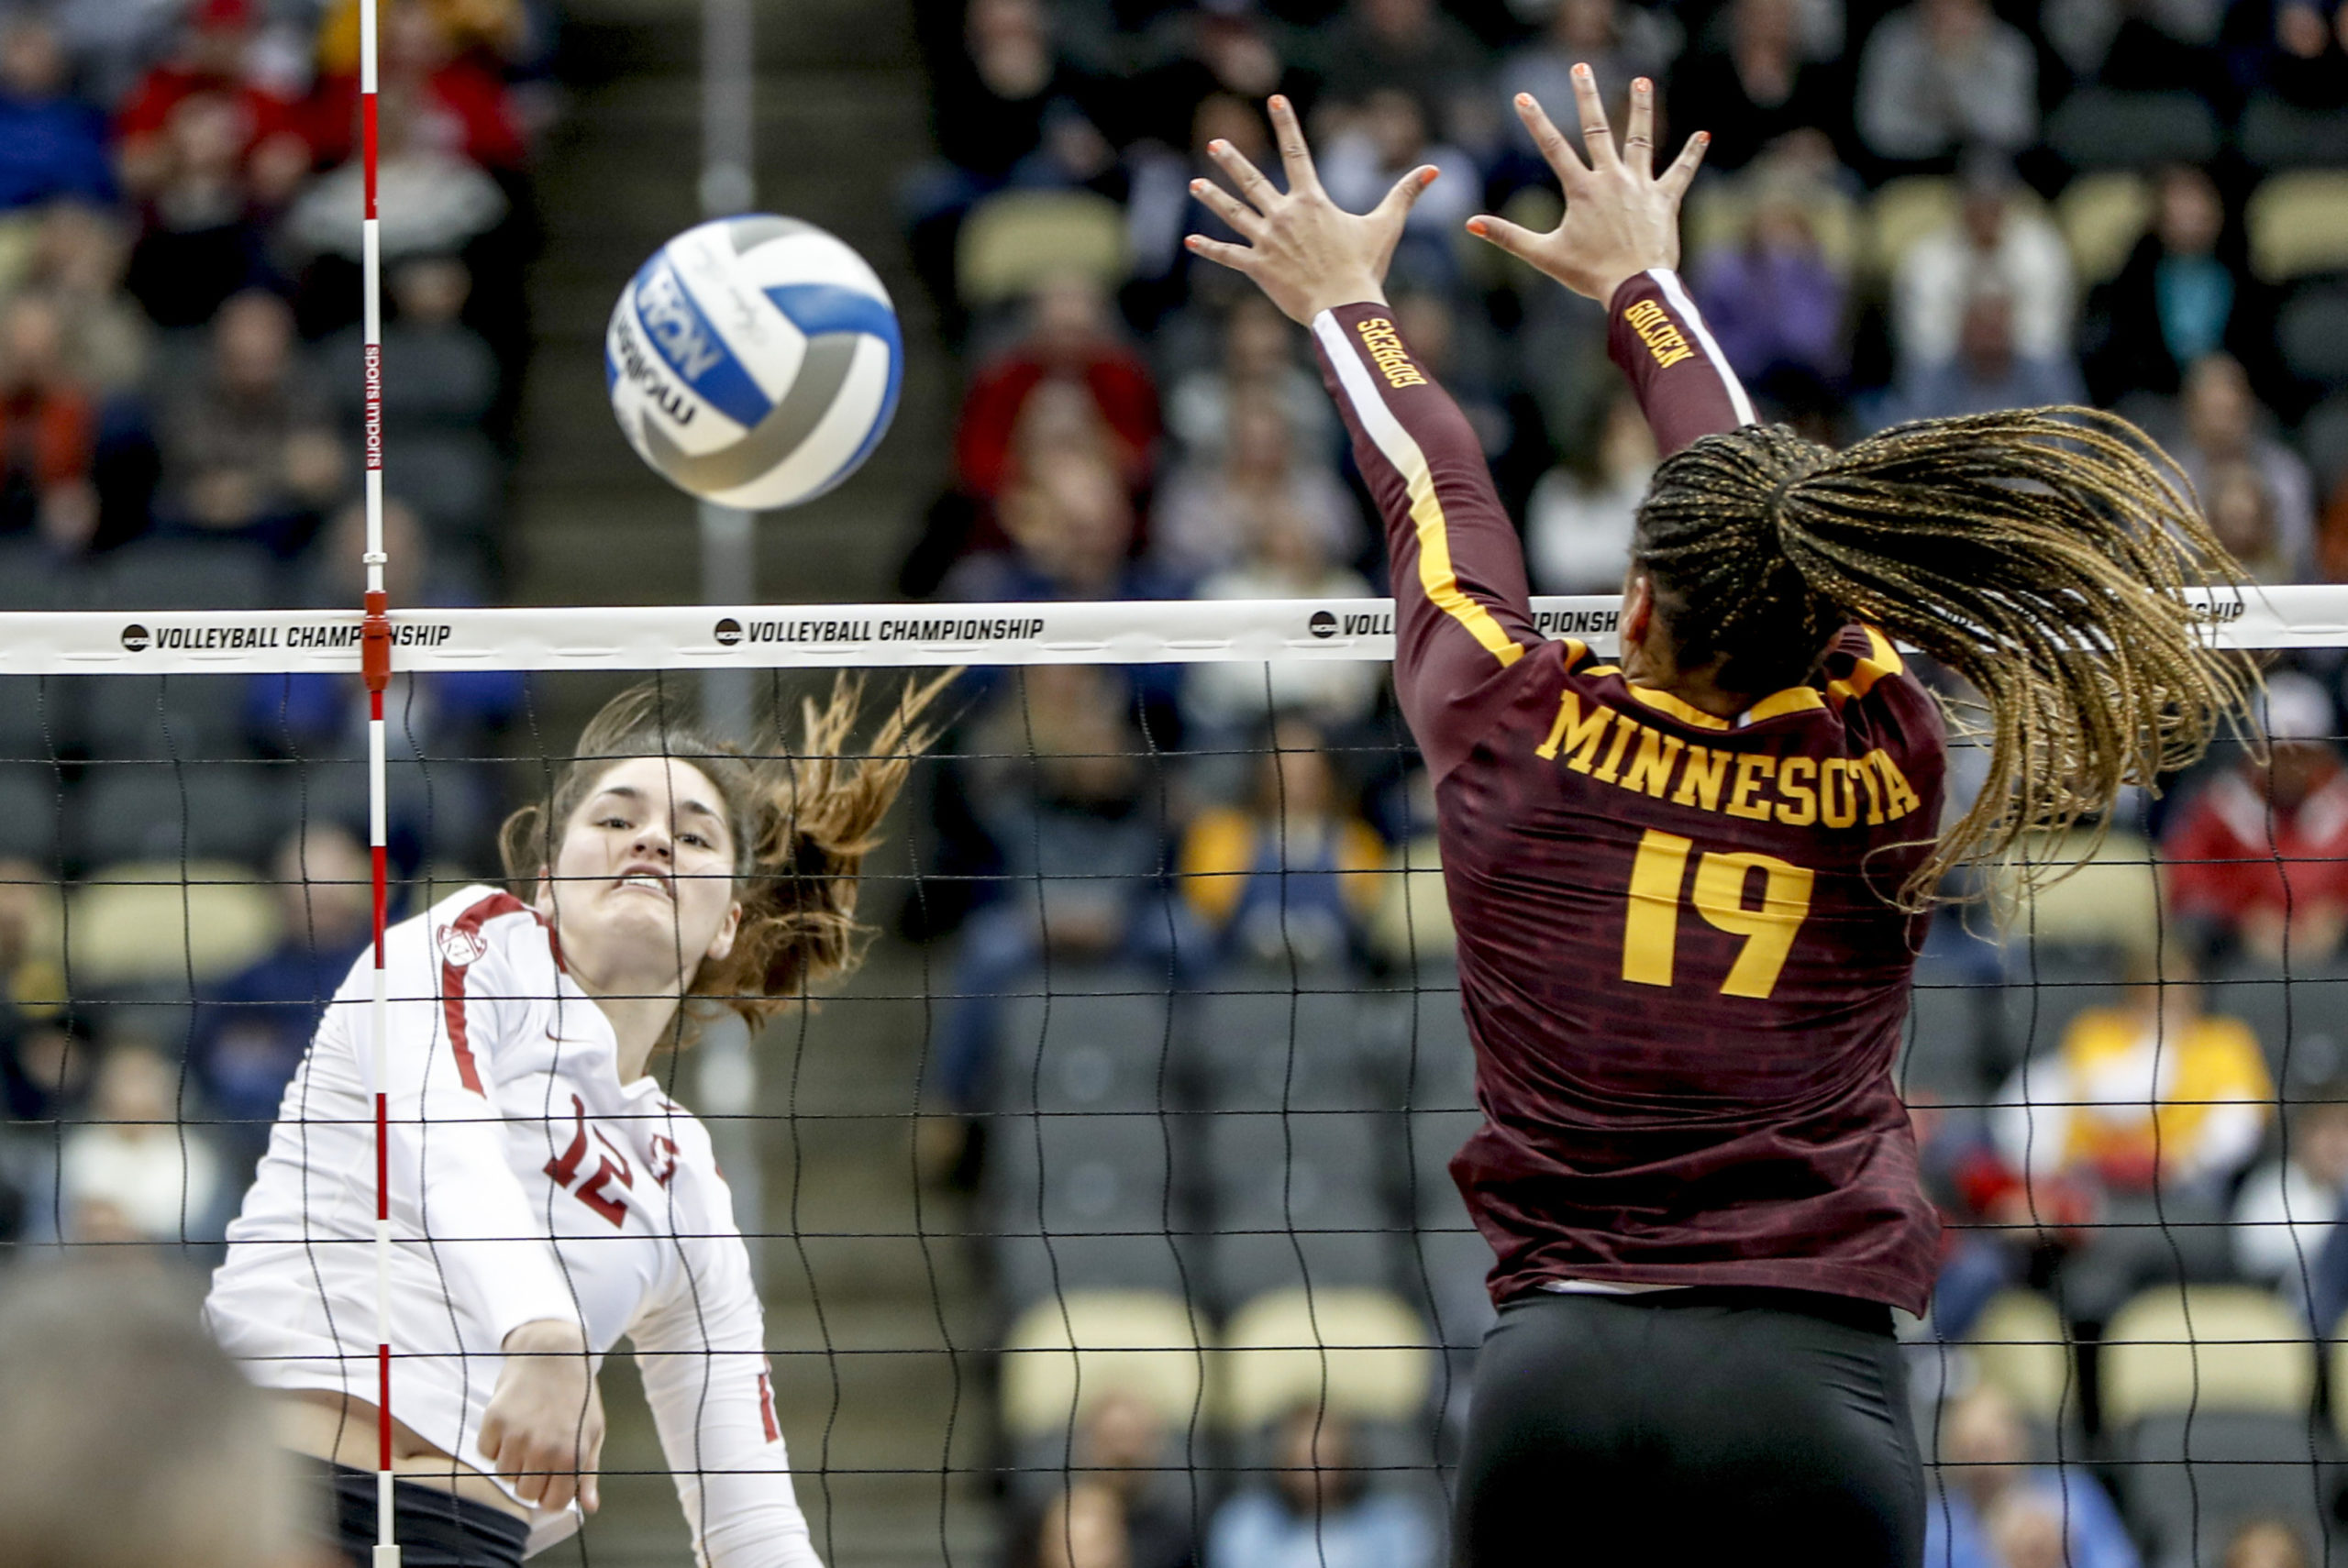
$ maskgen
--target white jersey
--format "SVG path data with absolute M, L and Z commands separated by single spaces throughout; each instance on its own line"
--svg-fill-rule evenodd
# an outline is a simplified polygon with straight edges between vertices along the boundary
M 535 913 L 507 893 L 473 886 L 388 931 L 388 1190 L 393 1235 L 389 1291 L 393 1415 L 426 1441 L 483 1473 L 494 1473 L 477 1443 L 509 1331 L 528 1320 L 579 1321 L 597 1364 L 623 1334 L 629 1338 L 702 1562 L 709 1568 L 821 1568 L 792 1489 L 764 1353 L 762 1315 L 729 1197 L 703 1127 L 648 1077 L 619 1082 L 615 1038 L 602 1010 L 563 969 L 557 943 Z M 378 1402 L 371 955 L 364 955 L 337 994 L 293 1083 L 205 1305 L 211 1332 L 267 1388 L 336 1391 Z M 579 1516 L 570 1510 L 535 1516 L 531 1552 L 571 1533 Z

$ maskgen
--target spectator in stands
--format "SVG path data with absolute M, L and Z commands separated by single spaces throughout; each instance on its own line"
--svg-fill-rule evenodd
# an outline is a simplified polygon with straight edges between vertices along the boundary
M 1500 66 L 1497 84 L 1504 99 L 1528 93 L 1554 115 L 1575 102 L 1571 72 L 1576 64 L 1589 64 L 1609 105 L 1626 104 L 1632 82 L 1641 76 L 1661 79 L 1681 47 L 1683 37 L 1668 8 L 1631 4 L 1629 0 L 1556 0 L 1542 36 L 1511 52 Z M 1501 118 L 1517 161 L 1531 171 L 1546 172 L 1538 150 L 1519 116 L 1511 112 Z M 1701 127 L 1715 129 L 1716 139 L 1726 139 L 1712 119 L 1703 118 Z M 1696 129 L 1700 122 L 1689 121 L 1686 128 Z
M 1192 1568 L 1197 1557 L 1189 1494 L 1180 1476 L 1166 1472 L 1166 1425 L 1148 1403 L 1126 1389 L 1113 1388 L 1091 1397 L 1074 1433 L 1073 1458 L 1080 1474 L 1018 1535 L 1034 1545 L 1020 1568 L 1054 1562 L 1053 1529 L 1121 1540 L 1123 1555 L 1117 1560 L 1135 1568 Z M 1117 1509 L 1113 1517 L 1099 1497 L 1080 1497 L 1087 1492 L 1106 1494 Z M 1113 1538 L 1106 1526 L 1112 1516 L 1119 1527 Z
M 2237 72 L 2283 101 L 2303 108 L 2331 110 L 2348 105 L 2348 28 L 2339 7 L 2323 0 L 2262 0 L 2230 7 L 2224 29 L 2237 45 Z
M 142 384 L 153 331 L 138 304 L 122 291 L 129 245 L 117 214 L 83 202 L 61 199 L 44 208 L 21 289 L 46 301 L 60 318 L 65 359 L 83 384 L 102 400 L 130 393 Z
M 1196 458 L 1217 452 L 1227 439 L 1230 407 L 1244 388 L 1261 388 L 1277 401 L 1288 422 L 1301 458 L 1335 457 L 1337 427 L 1320 377 L 1301 361 L 1298 329 L 1257 291 L 1235 299 L 1221 319 L 1216 341 L 1217 356 L 1211 365 L 1186 372 L 1172 381 L 1166 406 L 1167 427 L 1184 454 Z
M 2285 554 L 2276 524 L 2272 499 L 2258 471 L 2247 462 L 2225 461 L 2210 471 L 2199 497 L 2205 515 L 2214 534 L 2252 581 L 2266 586 L 2301 581 L 2307 573 Z
M 107 152 L 105 119 L 100 110 L 71 94 L 69 64 L 54 25 L 38 12 L 17 11 L 0 22 L 0 213 L 11 212 L 65 197 L 103 204 L 115 198 L 115 181 Z
M 177 95 L 161 116 L 138 183 L 142 200 L 143 227 L 128 263 L 126 285 L 158 326 L 168 328 L 200 326 L 212 319 L 232 294 L 272 282 L 275 272 L 266 254 L 266 215 L 245 167 L 246 118 L 236 95 L 205 89 Z
M 943 156 L 914 175 L 902 193 L 917 271 L 959 328 L 954 254 L 962 221 L 978 201 L 1008 186 L 1071 187 L 1098 182 L 1114 172 L 1115 147 L 1102 125 L 1117 125 L 1114 85 L 1088 72 L 1064 55 L 1053 35 L 1050 14 L 1041 0 L 970 0 L 964 18 L 961 50 L 941 63 L 931 93 L 934 135 Z
M 267 56 L 255 48 L 260 39 L 253 0 L 198 0 L 187 8 L 179 40 L 171 56 L 150 71 L 123 102 L 116 122 L 123 182 L 135 197 L 161 201 L 170 188 L 186 179 L 184 135 L 173 127 L 184 105 L 198 99 L 214 103 L 217 125 L 207 123 L 205 133 L 227 143 L 223 172 L 264 206 L 281 205 L 310 167 L 315 155 L 306 135 L 299 93 L 271 77 Z
M 2205 951 L 2239 954 L 2264 964 L 2321 962 L 2338 953 L 2348 932 L 2348 775 L 2331 742 L 2340 727 L 2331 697 L 2307 675 L 2286 669 L 2268 678 L 2261 721 L 2272 754 L 2265 763 L 2246 754 L 2232 767 L 2214 775 L 2171 815 L 2160 848 L 2170 914 L 2189 941 Z
M 1356 558 L 1368 540 L 1359 507 L 1336 473 L 1297 439 L 1276 391 L 1253 384 L 1235 391 L 1224 417 L 1225 437 L 1219 447 L 1175 469 L 1160 490 L 1151 536 L 1152 558 L 1183 579 L 1202 579 L 1236 570 L 1248 559 L 1268 518 L 1278 513 L 1284 525 L 1299 533 L 1321 571 Z M 1279 574 L 1290 579 L 1309 569 L 1289 561 Z M 1233 590 L 1217 597 L 1265 597 L 1227 584 Z
M 1497 373 L 1498 352 L 1488 328 L 1489 316 L 1468 297 L 1434 286 L 1434 280 L 1404 279 L 1399 265 L 1387 282 L 1394 324 L 1426 374 L 1440 381 L 1469 424 L 1498 475 L 1507 475 L 1513 466 L 1507 458 L 1517 434 Z
M 1636 511 L 1658 461 L 1654 438 L 1636 403 L 1626 391 L 1617 390 L 1595 409 L 1594 428 L 1567 445 L 1564 460 L 1536 482 L 1525 516 L 1525 552 L 1534 582 L 1541 592 L 1563 594 L 1605 593 L 1618 591 L 1626 574 Z
M 67 1241 L 83 1240 L 88 1229 L 111 1234 L 117 1222 L 140 1241 L 154 1242 L 216 1241 L 225 1221 L 223 1171 L 206 1129 L 179 1123 L 179 1071 L 152 1045 L 126 1036 L 106 1045 L 96 1070 L 85 1122 L 65 1135 L 60 1155 L 59 1189 Z
M 1995 15 L 1988 0 L 1914 0 L 1877 25 L 1860 58 L 1855 101 L 1858 138 L 1887 169 L 1944 166 L 1967 146 L 1978 145 L 2011 153 L 2026 148 L 2036 138 L 2038 116 L 2037 66 L 2033 50 L 2021 32 Z
M 428 104 L 420 86 L 388 83 L 379 94 L 378 226 L 382 254 L 387 260 L 424 255 L 456 255 L 491 233 L 508 215 L 509 200 L 495 180 L 460 145 L 445 145 L 433 139 Z M 310 181 L 294 199 L 283 220 L 283 234 L 305 256 L 357 262 L 363 237 L 364 170 L 355 155 Z
M 318 821 L 291 834 L 273 856 L 269 871 L 281 909 L 281 934 L 275 949 L 212 988 L 200 1006 L 190 1046 L 190 1072 L 208 1109 L 224 1121 L 222 1151 L 232 1187 L 241 1190 L 268 1142 L 285 1087 L 298 1066 L 327 1002 L 338 988 L 371 935 L 371 881 L 368 850 L 344 827 Z
M 93 477 L 98 434 L 98 414 L 93 399 L 72 373 L 59 311 L 45 298 L 28 292 L 0 309 L 0 531 L 35 530 L 58 555 L 78 555 L 95 535 L 99 505 Z
M 1114 331 L 1110 303 L 1098 284 L 1079 274 L 1062 274 L 1040 283 L 1025 304 L 1026 329 L 1016 341 L 978 369 L 965 395 L 955 434 L 957 480 L 965 495 L 993 500 L 1015 476 L 1013 438 L 1022 411 L 1037 386 L 1051 380 L 1076 383 L 1089 395 L 1110 443 L 1108 454 L 1134 486 L 1146 480 L 1161 427 L 1157 394 L 1147 365 Z
M 1722 352 L 1748 388 L 1762 393 L 1791 378 L 1829 385 L 1842 381 L 1848 369 L 1844 326 L 1847 289 L 1843 272 L 1822 250 L 1807 206 L 1817 186 L 1807 179 L 1784 173 L 1756 173 L 1752 215 L 1735 243 L 1710 249 L 1696 259 L 1690 272 L 1690 285 Z M 1762 6 L 1785 6 L 1788 0 L 1757 0 Z
M 1924 1562 L 1939 1568 L 2137 1568 L 2139 1559 L 2117 1510 L 2103 1488 L 2083 1470 L 2032 1463 L 2029 1435 L 2012 1400 L 1994 1385 L 1982 1384 L 1946 1404 L 1941 1416 L 1940 1479 L 1930 1490 Z
M 288 556 L 308 542 L 321 512 L 342 492 L 351 475 L 349 455 L 332 429 L 328 402 L 297 359 L 293 314 L 281 297 L 249 290 L 227 302 L 213 326 L 211 360 L 204 372 L 157 391 L 161 473 L 159 507 L 166 523 L 210 536 L 250 539 Z
M 2239 1526 L 2227 1543 L 2219 1568 L 2315 1568 L 2307 1546 L 2296 1528 L 2279 1519 L 2264 1518 L 2246 1521 Z
M 1086 1482 L 1069 1486 L 1048 1503 L 1037 1529 L 1035 1560 L 1038 1568 L 1136 1568 L 1123 1500 L 1113 1489 L 1099 1483 Z
M 2014 322 L 2018 308 L 2012 297 L 1991 287 L 1977 291 L 1966 300 L 1960 318 L 1956 354 L 1950 359 L 1922 364 L 1905 372 L 1877 405 L 1872 425 L 1877 429 L 1906 421 L 2080 402 L 2085 394 L 2074 360 L 2066 354 L 2038 356 L 2026 353 L 2017 342 Z
M 1668 84 L 1669 121 L 1676 127 L 1709 129 L 1714 139 L 1706 153 L 1706 166 L 1719 172 L 1733 172 L 1758 160 L 1791 160 L 1805 166 L 1833 165 L 1849 137 L 1851 92 L 1846 71 L 1804 48 L 1800 0 L 1735 0 L 1726 9 L 1726 38 L 1722 48 L 1700 45 L 1672 70 Z
M 1900 372 L 1911 375 L 1958 359 L 1967 311 L 1986 293 L 2008 300 L 2011 351 L 2025 363 L 2054 363 L 2072 353 L 2077 302 L 2074 275 L 2066 243 L 2053 223 L 2027 201 L 2008 160 L 1991 152 L 1966 160 L 1960 208 L 1955 221 L 1920 238 L 1899 263 L 1893 285 L 1895 351 Z
M 1184 690 L 1185 712 L 1203 745 L 1239 739 L 1273 712 L 1301 711 L 1326 731 L 1344 731 L 1366 722 L 1378 700 L 1384 676 L 1375 666 L 1346 661 L 1290 660 L 1265 664 L 1215 663 L 1189 667 Z M 1207 600 L 1290 599 L 1337 601 L 1369 598 L 1374 591 L 1360 574 L 1332 560 L 1327 523 L 1298 505 L 1285 487 L 1257 490 L 1236 487 L 1225 491 L 1229 516 L 1239 523 L 1237 561 L 1204 577 L 1196 596 Z M 1235 412 L 1234 468 L 1253 443 L 1278 440 L 1277 456 L 1288 457 L 1284 423 L 1268 398 Z M 1350 514 L 1352 498 L 1327 475 L 1326 482 Z
M 1047 448 L 1024 468 L 1019 481 L 1003 496 L 999 513 L 1012 548 L 966 557 L 948 575 L 941 592 L 949 600 L 977 602 L 1178 598 L 1178 594 L 1157 570 L 1132 559 L 1135 528 L 1133 507 L 1120 475 L 1107 459 L 1073 447 Z
M 1423 94 L 1448 114 L 1455 101 L 1474 90 L 1486 71 L 1486 54 L 1477 38 L 1433 0 L 1354 0 L 1324 28 L 1321 39 L 1325 92 L 1343 105 L 1360 105 L 1379 88 L 1398 87 Z
M 982 1110 L 989 1091 L 1000 995 L 1047 955 L 1061 963 L 1153 957 L 1161 969 L 1168 938 L 1165 912 L 1155 905 L 1154 886 L 1163 866 L 1163 836 L 1151 784 L 1141 765 L 1145 749 L 1117 675 L 1091 666 L 1044 665 L 1001 684 L 975 733 L 965 792 L 991 845 L 997 871 L 991 900 L 965 923 L 951 984 L 954 999 L 940 1012 L 936 1067 L 938 1088 L 948 1104 L 963 1113 Z
M 50 877 L 29 860 L 0 858 L 0 1125 L 12 1120 L 39 1121 L 72 1113 L 85 1088 L 91 1056 L 61 1008 L 67 987 L 54 929 L 58 890 Z
M 1991 1119 L 1998 1143 L 2012 1167 L 2030 1177 L 2092 1172 L 2108 1193 L 2123 1195 L 2157 1192 L 2171 1202 L 2220 1194 L 2256 1153 L 2276 1092 L 2254 1033 L 2240 1021 L 2206 1013 L 2198 988 L 2173 954 L 2163 969 L 2138 962 L 2121 1006 L 2082 1010 L 2066 1028 L 2054 1058 L 2024 1063 L 2001 1094 Z
M 1277 92 L 1309 104 L 1317 91 L 1318 82 L 1292 58 L 1296 41 L 1279 21 L 1248 0 L 1224 0 L 1219 4 L 1166 9 L 1145 32 L 1141 45 L 1157 61 L 1132 84 L 1140 106 L 1130 121 L 1135 134 L 1177 147 L 1187 139 L 1197 105 L 1211 94 L 1226 94 L 1246 102 L 1259 103 Z
M 1286 180 L 1259 107 L 1230 93 L 1215 92 L 1202 100 L 1194 112 L 1187 153 L 1141 147 L 1128 160 L 1131 180 L 1125 219 L 1135 276 L 1122 296 L 1127 314 L 1135 323 L 1150 327 L 1195 297 L 1224 308 L 1244 295 L 1226 272 L 1209 264 L 1197 269 L 1183 238 L 1191 232 L 1224 240 L 1238 237 L 1221 217 L 1191 195 L 1191 182 L 1220 172 L 1207 150 L 1216 141 L 1225 142 L 1278 184 Z
M 2222 351 L 2245 368 L 2260 394 L 2271 402 L 2287 390 L 2276 346 L 2276 291 L 2254 276 L 2248 265 L 2246 241 L 2207 171 L 2188 165 L 2168 165 L 2156 174 L 2154 219 L 2118 274 L 2089 296 L 2088 377 L 2092 394 L 2107 406 L 2132 395 L 2175 396 L 2183 385 L 2186 368 Z
M 2274 1286 L 2292 1301 L 2305 1306 L 2309 1297 L 2309 1275 L 2316 1268 L 2328 1238 L 2348 1203 L 2348 1083 L 2334 1083 L 2289 1106 L 2281 1156 L 2253 1170 L 2236 1196 L 2232 1218 L 2234 1259 L 2245 1278 Z
M 1370 211 L 1406 172 L 1423 165 L 1434 167 L 1441 177 L 1421 193 L 1410 212 L 1392 262 L 1396 274 L 1450 289 L 1460 283 L 1455 239 L 1461 225 L 1481 209 L 1483 192 L 1479 171 L 1465 150 L 1433 137 L 1425 105 L 1414 91 L 1396 84 L 1371 90 L 1338 134 L 1329 138 L 1317 162 L 1324 185 L 1337 203 L 1348 211 Z
M 2314 528 L 2313 484 L 2303 459 L 2264 431 L 2272 418 L 2257 402 L 2243 364 L 2225 354 L 2211 354 L 2194 363 L 2186 373 L 2181 402 L 2182 433 L 2165 444 L 2202 496 L 2210 495 L 2218 469 L 2237 462 L 2252 467 L 2265 491 L 2279 553 L 2293 575 L 2287 580 L 2304 580 L 2312 569 Z
M 1435 1532 L 1416 1500 L 1374 1488 L 1356 1466 L 1356 1441 L 1350 1424 L 1341 1417 L 1305 1404 L 1282 1419 L 1272 1433 L 1272 1485 L 1244 1489 L 1217 1509 L 1210 1528 L 1204 1568 L 1434 1568 L 1437 1556 Z
M 532 39 L 527 9 L 517 0 L 395 0 L 381 8 L 380 92 L 411 104 L 431 143 L 484 169 L 509 173 L 524 167 L 529 148 L 505 78 L 506 63 L 525 52 Z M 320 73 L 312 111 L 322 159 L 338 163 L 353 155 L 358 101 L 359 7 L 355 0 L 335 0 L 322 27 L 318 49 Z
M 1248 962 L 1342 963 L 1357 945 L 1361 928 L 1376 907 L 1386 849 L 1375 832 L 1346 806 L 1323 734 L 1301 714 L 1276 717 L 1254 750 L 1256 772 L 1242 806 L 1207 810 L 1191 823 L 1180 843 L 1177 866 L 1183 900 L 1220 957 Z

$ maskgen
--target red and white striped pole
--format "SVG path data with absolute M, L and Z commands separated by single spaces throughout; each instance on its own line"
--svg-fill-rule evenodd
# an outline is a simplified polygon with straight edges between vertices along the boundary
M 395 1540 L 390 1309 L 391 1228 L 388 1172 L 388 991 L 385 964 L 385 935 L 388 896 L 385 695 L 391 672 L 391 640 L 386 587 L 382 502 L 383 438 L 380 238 L 377 206 L 378 144 L 378 0 L 360 0 L 360 80 L 364 203 L 362 218 L 365 569 L 362 671 L 369 700 L 369 801 L 373 944 L 373 977 L 371 1021 L 375 1118 L 376 1211 L 375 1217 L 378 1447 L 377 1498 L 378 1531 L 371 1568 L 399 1568 L 400 1549 Z

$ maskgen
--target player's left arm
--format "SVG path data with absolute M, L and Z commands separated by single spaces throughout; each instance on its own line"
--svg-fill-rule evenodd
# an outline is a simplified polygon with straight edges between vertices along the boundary
M 794 1491 L 765 1349 L 763 1318 L 745 1245 L 728 1213 L 681 1217 L 680 1276 L 667 1298 L 645 1311 L 628 1330 L 641 1379 L 702 1568 L 824 1568 Z M 681 1159 L 709 1160 L 705 1141 L 692 1139 Z

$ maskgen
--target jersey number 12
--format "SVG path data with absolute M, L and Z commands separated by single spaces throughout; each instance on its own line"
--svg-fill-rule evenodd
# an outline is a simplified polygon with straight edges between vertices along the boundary
M 1707 922 L 1744 941 L 1720 989 L 1724 996 L 1765 999 L 1772 994 L 1811 903 L 1814 872 L 1773 856 L 1751 853 L 1704 852 L 1699 856 L 1689 901 Z M 1622 972 L 1625 982 L 1663 987 L 1673 985 L 1681 897 L 1694 845 L 1684 836 L 1650 829 L 1640 841 L 1629 885 Z M 1758 906 L 1746 905 L 1745 893 L 1752 872 L 1764 874 Z

